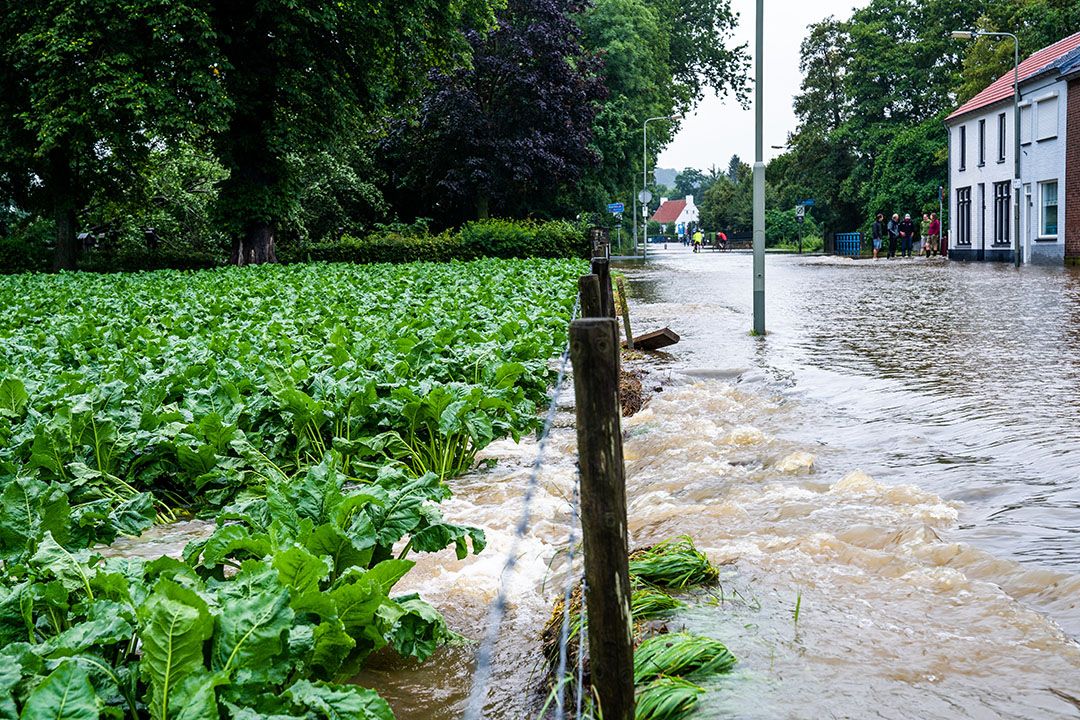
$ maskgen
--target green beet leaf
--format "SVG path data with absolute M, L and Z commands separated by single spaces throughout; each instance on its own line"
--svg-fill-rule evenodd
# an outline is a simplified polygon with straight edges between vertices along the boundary
M 285 694 L 298 706 L 315 711 L 318 716 L 327 720 L 394 720 L 393 714 L 388 704 L 374 691 L 356 686 L 342 686 L 325 683 L 312 683 L 303 679 L 290 687 Z
M 69 661 L 63 663 L 39 684 L 28 697 L 21 713 L 20 720 L 98 720 L 100 702 L 90 682 L 88 673 L 75 662 Z
M 153 720 L 171 720 L 178 716 L 187 698 L 180 688 L 186 688 L 188 694 L 199 691 L 201 684 L 183 685 L 187 677 L 206 673 L 203 660 L 204 644 L 213 634 L 214 620 L 205 601 L 195 592 L 163 577 L 156 584 L 149 598 L 138 608 L 139 634 L 142 644 L 142 659 L 140 666 L 144 680 L 149 684 L 148 703 Z
M 282 683 L 289 670 L 287 639 L 293 620 L 294 613 L 290 606 L 290 594 L 288 588 L 281 584 L 276 571 L 263 563 L 248 560 L 237 575 L 220 584 L 217 595 L 219 611 L 215 619 L 215 630 L 212 645 L 212 667 L 241 684 L 256 682 L 263 683 Z

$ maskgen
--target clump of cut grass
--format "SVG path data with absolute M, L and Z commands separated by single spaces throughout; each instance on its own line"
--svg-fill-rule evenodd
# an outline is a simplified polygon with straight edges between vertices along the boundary
M 680 720 L 687 717 L 695 711 L 700 696 L 704 693 L 704 689 L 682 678 L 661 677 L 638 690 L 636 701 L 635 720 Z
M 642 643 L 635 652 L 635 685 L 651 679 L 667 676 L 681 677 L 699 673 L 725 673 L 731 671 L 737 660 L 724 644 L 717 640 L 685 633 L 659 635 Z
M 682 590 L 693 585 L 713 584 L 719 579 L 719 572 L 695 546 L 691 538 L 687 536 L 681 536 L 661 543 L 653 547 L 635 551 L 630 558 L 630 572 L 632 579 L 655 586 L 678 590 Z
M 633 592 L 631 597 L 632 611 L 632 617 L 636 622 L 661 619 L 671 616 L 676 610 L 685 606 L 683 602 L 652 587 L 646 587 Z

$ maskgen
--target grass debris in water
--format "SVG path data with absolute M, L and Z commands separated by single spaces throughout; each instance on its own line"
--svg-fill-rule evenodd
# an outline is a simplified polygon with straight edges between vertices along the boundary
M 684 605 L 681 601 L 653 588 L 643 588 L 633 592 L 631 599 L 632 609 L 632 616 L 635 621 L 642 621 L 660 619 L 668 617 Z
M 629 565 L 631 577 L 635 580 L 656 586 L 679 590 L 695 585 L 715 583 L 720 573 L 709 562 L 706 556 L 697 550 L 689 536 L 683 536 L 634 552 L 631 556 Z
M 700 696 L 704 693 L 703 689 L 684 679 L 672 677 L 660 677 L 637 691 L 635 720 L 678 720 L 687 717 L 695 711 Z
M 666 676 L 684 676 L 700 673 L 725 673 L 731 670 L 736 663 L 736 659 L 722 642 L 713 639 L 685 633 L 658 635 L 642 643 L 635 652 L 635 685 L 651 679 Z

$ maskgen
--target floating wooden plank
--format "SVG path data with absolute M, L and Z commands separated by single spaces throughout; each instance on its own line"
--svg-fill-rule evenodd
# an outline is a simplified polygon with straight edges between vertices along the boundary
M 662 349 L 676 344 L 680 342 L 680 336 L 668 328 L 664 328 L 660 330 L 644 334 L 634 338 L 634 348 L 639 350 L 654 351 Z

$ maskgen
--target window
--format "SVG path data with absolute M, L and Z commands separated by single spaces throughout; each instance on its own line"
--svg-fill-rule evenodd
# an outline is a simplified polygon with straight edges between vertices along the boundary
M 1004 163 L 1006 159 L 1006 145 L 1007 141 L 1006 120 L 1006 113 L 1003 112 L 998 115 L 998 163 Z
M 993 240 L 994 244 L 1010 244 L 1010 232 L 1011 182 L 994 183 L 994 231 Z
M 986 144 L 986 122 L 984 118 L 979 121 L 979 167 L 985 166 Z
M 1032 120 L 1033 112 L 1031 104 L 1020 107 L 1021 139 L 1021 144 L 1030 144 L 1032 141 Z
M 957 190 L 957 208 L 956 221 L 957 243 L 963 245 L 971 245 L 971 187 L 963 188 Z
M 961 126 L 959 129 L 959 170 L 962 171 L 966 170 L 966 159 L 967 161 L 966 152 L 966 126 Z
M 1052 139 L 1058 136 L 1058 97 L 1051 97 L 1051 98 L 1040 100 L 1037 104 L 1037 133 L 1036 137 L 1039 141 Z
M 1040 233 L 1042 237 L 1057 237 L 1058 233 L 1058 185 L 1056 181 L 1040 183 L 1040 198 L 1041 212 Z

